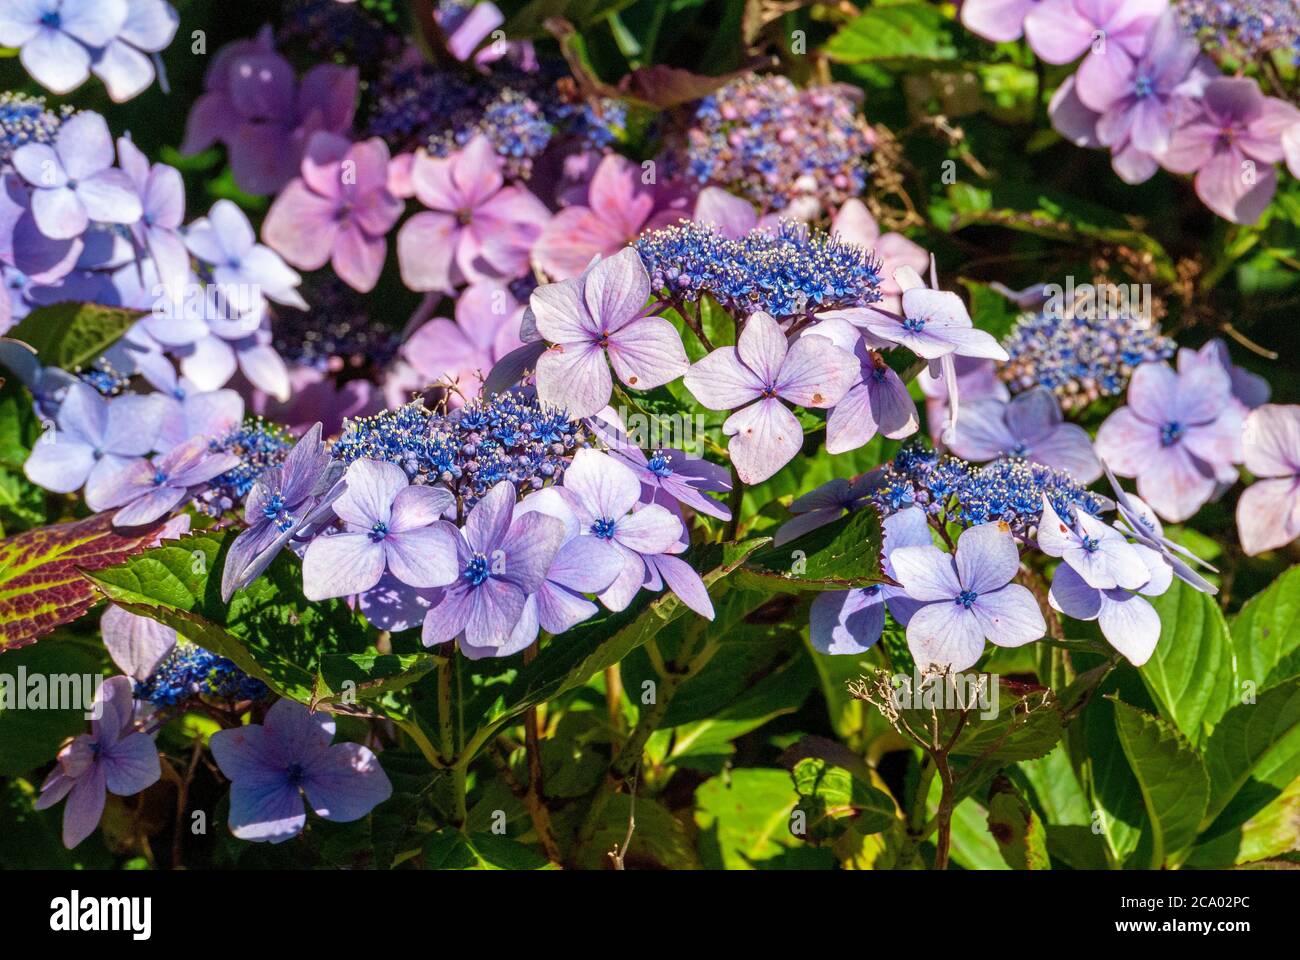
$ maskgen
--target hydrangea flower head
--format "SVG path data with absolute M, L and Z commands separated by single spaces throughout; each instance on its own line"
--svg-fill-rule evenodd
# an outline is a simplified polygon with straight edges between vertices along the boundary
M 476 504 L 457 533 L 455 548 L 456 577 L 425 617 L 421 640 L 429 647 L 461 637 L 468 648 L 496 648 L 507 644 L 522 616 L 527 598 L 539 589 L 565 537 L 564 525 L 558 519 L 531 511 L 515 518 L 516 493 L 513 484 L 501 481 Z
M 314 134 L 304 153 L 301 177 L 290 182 L 276 197 L 262 229 L 266 242 L 296 268 L 317 270 L 329 262 L 340 279 L 362 293 L 372 291 L 386 260 L 386 236 L 401 214 L 404 205 L 387 190 L 389 151 L 382 139 L 374 138 L 354 144 L 339 135 L 324 131 Z
M 62 123 L 52 145 L 38 142 L 28 143 L 14 151 L 12 162 L 19 174 L 34 188 L 31 203 L 36 224 L 45 235 L 54 239 L 67 239 L 82 236 L 91 220 L 119 224 L 134 224 L 144 214 L 141 202 L 129 175 L 114 167 L 114 144 L 106 122 L 98 113 L 82 112 Z
M 416 197 L 428 208 L 407 220 L 398 233 L 397 247 L 403 280 L 411 290 L 451 292 L 460 282 L 484 279 L 512 279 L 527 270 L 528 253 L 550 215 L 540 200 L 523 188 L 504 185 L 500 162 L 486 138 L 479 136 L 448 158 L 436 158 L 417 152 L 410 171 Z
M 1004 455 L 1022 458 L 1067 472 L 1081 483 L 1088 484 L 1100 478 L 1102 471 L 1089 435 L 1081 426 L 1064 422 L 1058 401 L 1050 389 L 1039 386 L 1021 393 L 1007 404 L 992 398 L 969 402 L 961 408 L 956 434 L 950 445 L 956 455 L 971 461 L 988 461 Z

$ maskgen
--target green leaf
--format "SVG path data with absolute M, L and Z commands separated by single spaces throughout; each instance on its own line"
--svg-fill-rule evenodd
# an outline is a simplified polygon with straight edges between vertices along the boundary
M 1236 688 L 1231 638 L 1215 598 L 1175 579 L 1167 593 L 1150 599 L 1161 619 L 1161 635 L 1151 659 L 1140 670 L 1140 675 L 1163 717 L 1168 720 L 1195 746 L 1201 745 L 1232 702 Z
M 352 654 L 331 654 L 322 656 L 319 674 L 327 690 L 333 692 L 324 699 L 330 702 L 346 702 L 349 696 L 367 699 L 381 699 L 386 695 L 403 689 L 419 680 L 435 668 L 437 660 L 431 654 L 423 653 L 397 655 L 372 653 Z
M 145 311 L 90 304 L 60 303 L 35 309 L 6 334 L 10 338 L 24 342 L 35 350 L 42 365 L 74 371 L 96 360 L 135 324 Z
M 583 845 L 578 854 L 578 867 L 584 869 L 608 869 L 610 865 L 609 852 L 617 847 L 621 852 L 627 835 L 629 820 L 634 814 L 635 824 L 630 845 L 625 853 L 625 863 L 629 868 L 652 867 L 675 869 L 698 869 L 701 864 L 685 825 L 661 804 L 647 797 L 619 793 L 611 797 L 602 815 L 601 823 L 590 842 Z
M 1231 636 L 1237 662 L 1238 678 L 1241 683 L 1253 683 L 1258 690 L 1300 675 L 1300 565 L 1286 571 L 1263 591 L 1248 600 L 1231 623 Z
M 290 553 L 282 553 L 260 577 L 225 604 L 220 597 L 220 576 L 229 544 L 238 533 L 231 531 L 190 535 L 145 552 L 113 568 L 97 572 L 90 579 L 111 600 L 133 613 L 167 624 L 192 642 L 232 660 L 245 672 L 267 683 L 277 694 L 312 705 L 334 691 L 322 689 L 319 673 L 324 657 L 330 654 L 361 654 L 367 651 L 371 629 L 343 600 L 308 601 L 302 593 L 300 563 Z M 343 705 L 332 701 L 333 707 L 344 712 Z M 344 669 L 338 660 L 330 669 Z
M 883 831 L 896 821 L 897 807 L 892 797 L 859 779 L 846 769 L 832 764 L 821 758 L 809 757 L 798 762 L 793 771 L 795 789 L 800 799 L 796 808 L 802 815 L 802 825 L 796 819 L 791 825 L 792 832 L 814 842 L 835 839 L 851 826 L 862 835 Z
M 127 535 L 113 530 L 110 514 L 100 514 L 86 519 L 37 528 L 0 541 L 0 651 L 28 644 L 57 626 L 80 617 L 98 600 L 99 594 L 81 572 L 99 570 L 145 549 L 158 534 L 159 524 Z
M 946 61 L 956 59 L 957 51 L 952 41 L 951 21 L 936 7 L 921 3 L 905 3 L 870 7 L 846 25 L 826 44 L 825 51 L 832 60 L 848 64 L 883 61 Z
M 1201 759 L 1183 736 L 1169 724 L 1143 711 L 1115 700 L 1115 724 L 1120 743 L 1138 783 L 1148 818 L 1148 829 L 1144 831 L 1138 855 L 1148 846 L 1150 869 L 1161 869 L 1177 854 L 1194 843 L 1209 799 L 1210 781 Z
M 1003 859 L 1010 868 L 1020 870 L 1042 870 L 1051 868 L 1046 845 L 1046 834 L 1043 823 L 1023 796 L 1007 778 L 1000 776 L 993 781 L 988 804 L 988 830 L 994 839 Z
M 1013 302 L 986 284 L 963 278 L 961 282 L 966 288 L 970 297 L 970 312 L 974 326 L 989 333 L 1000 341 L 1010 334 L 1023 312 Z
M 737 580 L 745 588 L 767 591 L 841 590 L 878 584 L 884 581 L 881 559 L 883 534 L 879 515 L 873 507 L 866 507 L 837 521 L 814 530 L 787 544 L 769 547 L 755 554 L 739 573 Z
M 798 799 L 787 771 L 775 769 L 743 768 L 707 780 L 695 793 L 695 821 L 700 831 L 701 862 L 704 869 L 805 869 L 830 867 L 835 860 L 829 850 L 808 847 L 790 834 L 790 817 Z
M 513 839 L 488 833 L 475 833 L 467 835 L 446 827 L 430 835 L 424 846 L 425 868 L 444 870 L 529 870 L 546 869 L 551 865 L 543 854 Z
M 809 657 L 799 650 L 796 655 L 757 681 L 749 684 L 748 689 L 726 706 L 695 722 L 669 727 L 665 724 L 654 736 L 671 739 L 671 748 L 662 763 L 714 770 L 720 769 L 734 753 L 733 741 L 765 724 L 776 717 L 794 712 L 803 704 L 815 684 L 815 675 Z M 671 704 L 676 705 L 676 694 Z
M 1300 774 L 1300 678 L 1293 678 L 1258 695 L 1255 701 L 1240 704 L 1229 710 L 1205 745 L 1205 760 L 1210 779 L 1210 798 L 1205 818 L 1207 837 L 1214 837 L 1242 823 L 1265 806 Z

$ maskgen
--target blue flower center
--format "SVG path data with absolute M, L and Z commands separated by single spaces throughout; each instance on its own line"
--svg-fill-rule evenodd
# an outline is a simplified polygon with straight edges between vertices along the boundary
M 1082 541 L 1082 546 L 1084 550 L 1090 553 L 1095 552 L 1099 547 L 1099 541 L 1097 538 L 1089 537 L 1085 537 Z
M 305 778 L 305 773 L 301 764 L 297 763 L 291 763 L 286 770 L 287 779 L 289 784 L 295 786 L 301 785 Z
M 472 586 L 477 586 L 483 583 L 489 576 L 489 569 L 487 558 L 482 554 L 476 554 L 467 564 L 461 576 Z
M 52 29 L 59 29 L 61 25 L 61 16 L 59 12 L 54 9 L 43 14 L 40 21 L 43 26 Z
M 374 542 L 380 542 L 388 535 L 388 528 L 386 524 L 382 522 L 376 522 L 372 527 L 368 537 Z
M 296 520 L 287 510 L 287 505 L 281 494 L 273 494 L 264 506 L 262 511 L 265 518 L 273 523 L 279 531 L 284 532 L 291 528 Z
M 92 759 L 96 759 L 100 756 L 102 748 L 100 741 L 92 741 L 89 747 L 91 753 Z
M 607 540 L 611 540 L 614 536 L 616 524 L 615 520 L 607 517 L 598 519 L 591 525 L 591 531 L 596 537 Z
M 1155 89 L 1153 79 L 1149 76 L 1145 74 L 1141 74 L 1134 80 L 1134 93 L 1136 97 L 1140 99 L 1148 97 L 1153 94 Z
M 1030 451 L 1030 446 L 1022 440 L 1017 442 L 1009 452 L 1012 456 L 1022 458 L 1027 458 Z
M 925 318 L 905 318 L 902 325 L 904 330 L 918 333 L 924 330 L 926 323 Z
M 658 452 L 647 461 L 647 469 L 658 477 L 665 478 L 670 476 L 674 473 L 671 464 L 671 457 L 666 455 L 661 452 Z
M 159 486 L 163 485 L 168 479 L 167 474 L 160 468 L 155 470 L 153 478 L 154 485 Z
M 1185 433 L 1186 429 L 1180 422 L 1172 421 L 1162 426 L 1160 438 L 1162 446 L 1168 447 L 1177 443 Z
M 978 595 L 975 591 L 964 590 L 955 597 L 954 602 L 961 605 L 966 609 L 970 609 L 977 599 Z

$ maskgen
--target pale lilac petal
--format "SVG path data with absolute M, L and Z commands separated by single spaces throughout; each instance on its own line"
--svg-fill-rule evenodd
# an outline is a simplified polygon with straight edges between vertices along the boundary
M 972 400 L 959 409 L 956 434 L 950 445 L 953 453 L 964 459 L 979 462 L 991 460 L 1016 448 L 1017 438 L 1006 424 L 1007 405 L 993 399 Z
M 1085 485 L 1089 484 L 1100 478 L 1102 471 L 1101 466 L 1093 447 L 1093 441 L 1084 428 L 1076 424 L 1060 424 L 1050 433 L 1033 444 L 1026 455 L 1028 459 L 1067 472 L 1077 481 Z
M 668 587 L 684 604 L 697 614 L 709 620 L 713 620 L 715 616 L 713 604 L 701 577 L 689 564 L 677 557 L 667 554 L 661 554 L 650 559 Z
M 953 671 L 962 671 L 974 665 L 982 655 L 984 647 L 984 630 L 973 611 L 950 599 L 923 606 L 912 615 L 907 625 L 906 632 L 909 649 L 918 667 L 924 669 L 932 665 L 947 666 Z
M 1257 480 L 1243 491 L 1238 502 L 1236 515 L 1239 539 L 1245 554 L 1252 556 L 1285 546 L 1300 536 L 1300 510 L 1295 509 L 1300 500 L 1300 477 L 1282 478 Z
M 558 519 L 539 513 L 529 513 L 515 520 L 500 546 L 501 570 L 493 569 L 493 576 L 515 585 L 526 595 L 535 592 L 546 578 L 548 570 L 565 539 L 564 525 Z
M 1089 621 L 1097 618 L 1100 612 L 1103 600 L 1102 591 L 1087 584 L 1073 568 L 1063 563 L 1056 569 L 1049 593 L 1049 602 L 1052 608 L 1069 617 L 1083 621 Z
M 660 505 L 650 504 L 616 521 L 614 539 L 621 545 L 641 554 L 658 554 L 669 550 L 682 536 L 683 530 L 681 521 L 676 515 Z
M 229 827 L 234 836 L 245 841 L 280 843 L 292 838 L 301 832 L 306 822 L 306 814 L 299 788 L 290 784 L 283 772 L 280 775 L 251 780 L 246 778 L 232 784 L 230 795 Z
M 1019 570 L 1019 554 L 1014 537 L 1005 523 L 987 523 L 968 528 L 959 538 L 955 556 L 958 579 L 964 589 L 982 595 L 1002 587 L 1011 581 Z M 909 595 L 916 596 L 910 589 Z
M 890 562 L 895 572 L 894 577 L 912 599 L 927 602 L 951 602 L 964 589 L 958 579 L 951 557 L 932 545 L 902 546 L 891 553 Z
M 719 410 L 729 410 L 738 408 L 756 399 L 760 396 L 765 385 L 757 375 L 741 362 L 734 347 L 722 347 L 713 351 L 691 366 L 684 376 L 683 383 L 699 402 L 710 409 Z
M 595 615 L 599 609 L 594 603 L 565 588 L 546 583 L 542 584 L 537 593 L 529 598 L 529 604 L 533 605 L 539 625 L 552 634 L 559 635 Z M 619 569 L 617 565 L 608 572 L 615 577 Z M 590 537 L 582 537 L 581 541 L 595 541 Z M 617 558 L 617 563 L 621 563 L 621 558 Z
M 756 312 L 749 317 L 739 335 L 736 346 L 736 356 L 756 377 L 763 386 L 771 387 L 776 384 L 782 371 L 782 366 L 786 359 L 788 348 L 786 337 L 775 320 L 768 313 Z M 812 344 L 815 349 L 819 341 Z
M 82 487 L 96 462 L 93 448 L 73 437 L 50 432 L 41 436 L 34 445 L 32 452 L 24 464 L 24 473 L 29 480 L 41 487 L 59 493 L 70 493 Z
M 152 619 L 131 614 L 120 607 L 109 604 L 100 620 L 100 630 L 104 643 L 116 665 L 126 674 L 137 680 L 147 679 L 176 645 L 176 631 Z
M 451 293 L 459 274 L 453 263 L 457 236 L 461 230 L 454 216 L 445 213 L 425 211 L 410 217 L 397 233 L 397 255 L 403 283 L 413 291 L 439 291 Z
M 861 365 L 857 357 L 835 345 L 825 338 L 813 337 L 801 337 L 791 345 L 773 385 L 780 396 L 799 406 L 818 408 L 830 407 L 839 402 L 859 376 Z
M 304 770 L 303 791 L 314 812 L 325 819 L 337 822 L 348 822 L 360 819 L 392 795 L 392 787 L 376 756 L 369 748 L 357 743 L 347 742 L 333 745 L 322 753 Z
M 303 556 L 302 569 L 304 594 L 310 601 L 362 594 L 376 585 L 385 569 L 385 550 L 383 545 L 366 533 L 340 533 L 326 536 L 320 536 L 311 542 Z
M 1096 455 L 1118 473 L 1125 476 L 1136 476 L 1149 464 L 1152 451 L 1160 448 L 1160 426 L 1137 416 L 1131 406 L 1124 406 L 1113 412 L 1099 428 L 1095 442 Z
M 628 324 L 610 336 L 608 349 L 610 362 L 620 379 L 629 386 L 639 389 L 650 389 L 669 382 L 686 373 L 690 365 L 679 334 L 669 321 L 659 317 L 647 317 Z
M 546 574 L 547 581 L 580 593 L 598 593 L 608 588 L 620 571 L 623 558 L 614 545 L 598 537 L 584 535 L 575 537 L 562 545 Z M 552 633 L 559 632 L 546 627 Z
M 65 33 L 55 30 L 43 29 L 21 47 L 20 58 L 22 65 L 37 82 L 56 95 L 68 94 L 89 77 L 90 55 L 86 48 Z
M 547 349 L 536 361 L 536 382 L 539 399 L 545 404 L 566 411 L 572 419 L 593 415 L 608 404 L 613 387 L 604 350 L 592 342 L 559 344 Z
M 404 470 L 396 464 L 366 459 L 359 459 L 350 465 L 345 475 L 347 490 L 334 502 L 334 512 L 345 521 L 367 529 L 378 523 L 388 524 L 393 502 L 398 493 L 408 487 L 408 479 Z
M 1152 605 L 1143 597 L 1120 590 L 1111 590 L 1104 593 L 1098 618 L 1099 625 L 1108 642 L 1135 667 L 1140 667 L 1147 662 L 1154 651 L 1161 634 L 1161 620 Z
M 982 593 L 971 609 L 986 638 L 996 645 L 1004 647 L 1016 647 L 1042 638 L 1046 633 L 1046 623 L 1037 602 L 1029 589 L 1018 584 L 1009 584 L 1001 589 L 988 593 Z
M 1285 477 L 1300 473 L 1300 406 L 1290 405 L 1286 406 L 1269 404 L 1252 411 L 1245 421 L 1242 437 L 1245 467 L 1258 477 Z
M 489 577 L 469 593 L 469 615 L 464 626 L 464 639 L 473 647 L 499 647 L 509 640 L 522 615 L 527 595 L 518 586 L 496 577 Z M 552 519 L 533 514 L 531 518 L 558 523 Z
M 189 498 L 189 491 L 183 486 L 164 485 L 137 498 L 116 512 L 113 517 L 113 525 L 120 527 L 128 527 L 141 526 L 152 523 L 182 504 Z M 114 506 L 111 499 L 102 505 L 107 508 Z
M 463 526 L 463 533 L 466 541 L 472 550 L 479 553 L 490 554 L 500 546 L 511 526 L 516 495 L 514 485 L 508 481 L 500 481 L 489 490 L 471 510 Z
M 627 514 L 640 498 L 640 483 L 632 469 L 608 455 L 589 448 L 585 448 L 578 451 L 564 475 L 563 487 L 577 496 L 594 519 L 608 518 L 617 520 Z
M 108 791 L 118 796 L 131 796 L 145 790 L 161 778 L 161 769 L 157 748 L 149 734 L 136 732 L 129 735 L 100 753 L 99 764 L 104 768 L 105 784 Z
M 449 523 L 439 522 L 399 532 L 391 532 L 382 541 L 388 568 L 397 579 L 410 586 L 418 588 L 439 587 L 453 583 L 460 572 L 457 551 L 458 534 Z
M 739 478 L 747 484 L 756 484 L 772 476 L 793 459 L 802 447 L 803 432 L 798 419 L 776 398 L 765 398 L 733 414 L 724 423 L 722 431 L 731 438 L 728 449 Z
M 306 761 L 329 747 L 336 730 L 336 725 L 332 716 L 323 712 L 311 712 L 307 707 L 292 701 L 283 699 L 276 702 L 269 710 L 263 724 L 283 755 Z
M 591 316 L 603 331 L 613 332 L 622 328 L 640 313 L 650 296 L 650 280 L 639 255 L 632 247 L 626 247 L 618 253 L 597 263 L 584 277 L 584 301 Z M 665 320 L 664 325 L 671 327 Z
M 470 591 L 452 588 L 443 592 L 441 599 L 430 608 L 424 618 L 422 629 L 422 642 L 425 647 L 433 646 L 453 640 L 463 631 L 469 618 L 472 602 Z
M 104 811 L 106 795 L 105 772 L 102 764 L 95 763 L 82 775 L 77 777 L 68 795 L 64 813 L 62 837 L 65 847 L 71 850 L 92 834 L 97 827 Z
M 1024 22 L 1024 31 L 1031 47 L 1038 56 L 1049 63 L 1056 64 L 1069 63 L 1079 58 L 1091 45 L 1096 26 L 1079 12 L 1073 0 L 1045 0 L 1028 13 Z
M 810 608 L 810 641 L 815 649 L 824 654 L 861 654 L 876 643 L 883 632 L 885 607 L 883 595 L 877 587 L 844 591 L 827 591 L 818 594 Z

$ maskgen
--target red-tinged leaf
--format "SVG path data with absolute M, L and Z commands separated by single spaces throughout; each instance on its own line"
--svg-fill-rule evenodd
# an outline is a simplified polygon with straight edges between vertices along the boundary
M 126 534 L 116 532 L 111 525 L 111 512 L 81 520 L 33 529 L 0 542 L 0 652 L 27 644 L 60 625 L 78 618 L 102 596 L 81 573 L 115 565 L 155 543 L 160 524 Z

